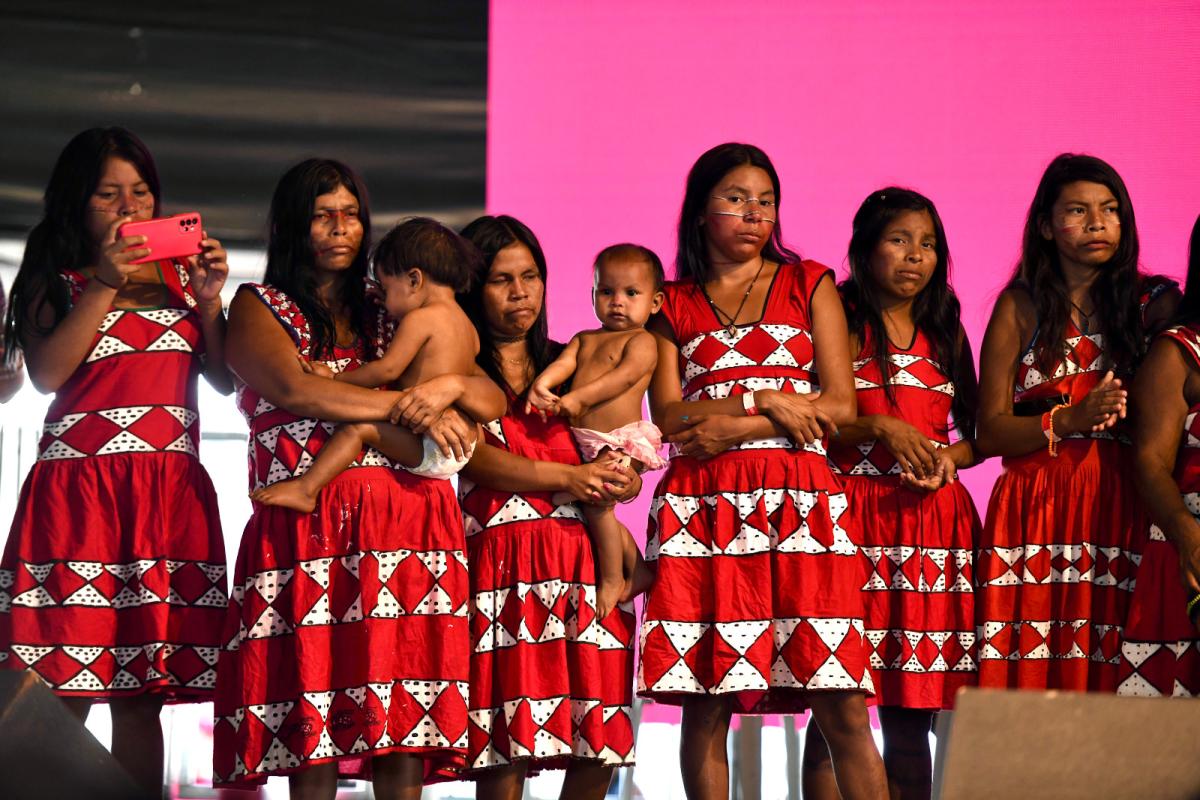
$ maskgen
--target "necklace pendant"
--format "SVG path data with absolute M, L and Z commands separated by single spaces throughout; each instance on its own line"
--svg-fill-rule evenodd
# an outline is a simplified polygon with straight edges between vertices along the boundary
M 736 338 L 737 330 L 736 325 L 731 322 L 726 328 L 726 331 L 730 338 Z

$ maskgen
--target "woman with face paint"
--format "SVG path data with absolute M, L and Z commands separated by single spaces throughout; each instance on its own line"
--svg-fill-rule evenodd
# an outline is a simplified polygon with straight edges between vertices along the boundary
M 956 689 L 974 682 L 976 672 L 972 556 L 981 525 L 969 493 L 956 479 L 957 471 L 976 462 L 972 445 L 977 388 L 972 355 L 960 319 L 960 304 L 948 281 L 950 257 L 942 222 L 932 202 L 914 191 L 889 186 L 868 196 L 855 215 L 848 256 L 851 276 L 839 286 L 849 323 L 859 417 L 843 428 L 830 449 L 830 461 L 843 476 L 853 534 L 872 566 L 864 587 L 866 635 L 874 650 L 872 672 L 883 737 L 883 756 L 892 798 L 930 798 L 933 762 L 927 740 L 938 710 L 953 707 Z M 808 727 L 804 756 L 806 798 L 838 797 L 828 767 L 827 747 L 813 726 Z
M 677 280 L 664 287 L 665 303 L 647 326 L 658 341 L 658 359 L 649 394 L 653 419 L 676 448 L 656 491 L 648 535 L 646 559 L 656 565 L 657 579 L 646 601 L 639 689 L 655 701 L 682 705 L 681 760 L 686 796 L 711 800 L 728 797 L 727 735 L 732 714 L 811 711 L 832 751 L 838 789 L 844 798 L 879 798 L 886 793 L 882 764 L 870 735 L 864 696 L 872 691 L 862 619 L 860 552 L 840 522 L 847 499 L 826 461 L 824 438 L 855 419 L 855 398 L 845 317 L 829 270 L 785 248 L 777 218 L 781 184 L 768 156 L 755 146 L 729 142 L 705 152 L 690 170 L 678 227 Z
M 1120 695 L 1158 697 L 1200 697 L 1200 587 L 1200 494 L 1200 217 L 1191 232 L 1186 288 L 1173 325 L 1154 341 L 1132 387 L 1137 484 L 1155 524 L 1144 548 L 1122 645 Z
M 463 765 L 467 725 L 467 580 L 461 519 L 450 482 L 423 478 L 401 469 L 378 450 L 368 448 L 321 490 L 311 513 L 256 502 L 241 538 L 218 667 L 213 732 L 214 782 L 251 790 L 273 776 L 287 775 L 294 800 L 334 800 L 340 775 L 371 780 L 376 798 L 418 800 L 423 783 L 443 779 Z M 250 429 L 249 478 L 253 490 L 305 474 L 334 433 L 334 424 L 388 420 L 403 394 L 334 381 L 303 369 L 300 358 L 336 372 L 355 370 L 385 353 L 392 332 L 366 292 L 371 226 L 366 185 L 350 167 L 336 160 L 311 158 L 294 165 L 278 180 L 270 209 L 264 282 L 242 284 L 231 305 L 229 319 L 230 365 L 239 379 L 237 401 Z M 450 396 L 431 424 L 430 433 L 463 446 L 473 440 L 473 423 L 449 405 L 467 393 L 486 393 L 470 376 L 441 376 L 421 385 L 441 383 Z
M 1092 156 L 1062 154 L 1044 172 L 1026 219 L 1021 257 L 1011 281 L 997 301 L 982 347 L 977 449 L 983 454 L 1003 456 L 1004 472 L 993 489 L 976 566 L 981 686 L 1115 691 L 1122 630 L 1148 521 L 1135 492 L 1126 429 L 1127 383 L 1147 350 L 1147 336 L 1170 319 L 1179 296 L 1173 283 L 1139 273 L 1137 232 L 1132 204 L 1123 181 L 1111 166 Z

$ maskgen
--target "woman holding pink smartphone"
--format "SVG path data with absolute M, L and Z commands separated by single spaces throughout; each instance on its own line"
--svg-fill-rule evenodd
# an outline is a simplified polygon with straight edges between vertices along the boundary
M 224 551 L 214 489 L 198 458 L 197 382 L 201 373 L 224 394 L 233 389 L 223 356 L 224 323 L 220 295 L 228 270 L 224 251 L 215 239 L 203 239 L 200 254 L 183 261 L 133 263 L 149 254 L 141 236 L 119 236 L 121 225 L 158 216 L 161 193 L 155 165 L 145 145 L 127 129 L 94 127 L 75 136 L 60 155 L 45 191 L 45 215 L 30 233 L 12 293 L 5 326 L 5 347 L 23 352 L 31 382 L 40 391 L 56 395 L 47 414 L 37 462 L 26 479 L 0 566 L 0 669 L 34 670 L 82 720 L 95 700 L 112 704 L 112 753 L 145 790 L 161 792 L 163 743 L 158 715 L 164 702 L 202 701 L 211 698 L 226 592 Z

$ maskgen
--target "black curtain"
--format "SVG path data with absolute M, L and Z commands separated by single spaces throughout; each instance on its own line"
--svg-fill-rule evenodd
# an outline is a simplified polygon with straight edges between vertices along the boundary
M 22 236 L 40 215 L 41 194 L 56 156 L 69 138 L 87 126 L 120 124 L 146 140 L 160 169 L 166 212 L 201 210 L 208 230 L 229 243 L 261 244 L 271 190 L 285 168 L 301 158 L 317 155 L 342 159 L 363 173 L 371 193 L 373 213 L 381 229 L 407 214 L 430 214 L 456 225 L 483 211 L 485 187 L 487 39 L 487 0 L 276 2 L 219 2 L 98 3 L 93 0 L 41 0 L 0 11 L 0 234 Z

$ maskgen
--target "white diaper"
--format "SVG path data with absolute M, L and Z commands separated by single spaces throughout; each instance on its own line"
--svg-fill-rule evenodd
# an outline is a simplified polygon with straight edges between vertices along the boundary
M 458 459 L 454 457 L 447 457 L 436 443 L 429 436 L 423 436 L 423 457 L 421 463 L 415 467 L 404 467 L 408 472 L 422 477 L 434 479 L 449 479 L 463 469 L 468 462 L 474 450 L 474 443 L 470 448 L 463 459 Z

